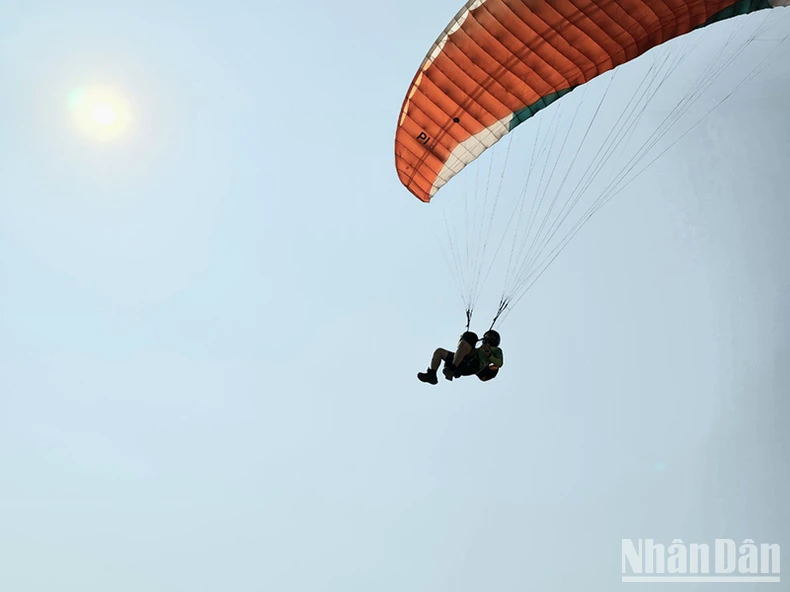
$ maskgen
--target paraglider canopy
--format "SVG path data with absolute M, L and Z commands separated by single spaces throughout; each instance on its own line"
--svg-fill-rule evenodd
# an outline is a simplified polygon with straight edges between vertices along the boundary
M 427 203 L 443 185 L 514 128 L 577 87 L 667 41 L 715 22 L 762 9 L 790 4 L 787 0 L 469 0 L 443 31 L 429 51 L 408 90 L 400 114 L 395 141 L 396 168 L 401 182 L 419 199 Z

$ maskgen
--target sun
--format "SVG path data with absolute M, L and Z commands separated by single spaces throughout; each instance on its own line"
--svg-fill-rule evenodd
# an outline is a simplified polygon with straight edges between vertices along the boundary
M 84 135 L 99 142 L 110 142 L 117 141 L 123 138 L 129 133 L 132 121 L 131 109 L 128 100 L 118 91 L 109 88 L 95 87 L 85 88 L 81 87 L 73 90 L 69 95 L 68 102 L 76 128 Z
M 117 120 L 117 116 L 115 108 L 111 104 L 104 102 L 95 105 L 92 111 L 92 120 L 98 125 L 105 128 L 112 126 Z

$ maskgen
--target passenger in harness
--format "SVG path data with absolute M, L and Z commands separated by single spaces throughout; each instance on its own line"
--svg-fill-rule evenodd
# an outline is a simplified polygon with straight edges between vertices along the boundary
M 476 348 L 479 339 L 475 333 L 468 331 L 462 334 L 454 352 L 443 348 L 437 348 L 434 353 L 429 367 L 426 372 L 417 373 L 418 380 L 434 385 L 438 383 L 437 372 L 440 365 L 444 361 L 443 373 L 446 379 L 451 381 L 455 378 L 475 375 L 482 381 L 488 381 L 495 377 L 503 364 L 503 353 L 499 346 L 501 341 L 499 333 L 494 330 L 489 330 L 484 334 L 481 346 Z

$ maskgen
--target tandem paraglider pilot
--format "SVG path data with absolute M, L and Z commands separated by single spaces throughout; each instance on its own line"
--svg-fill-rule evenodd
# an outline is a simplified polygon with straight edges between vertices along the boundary
M 451 381 L 455 378 L 475 375 L 482 381 L 487 381 L 495 378 L 503 364 L 503 352 L 499 346 L 501 339 L 499 333 L 494 330 L 489 330 L 483 335 L 482 344 L 478 348 L 476 344 L 480 341 L 474 332 L 467 331 L 461 335 L 457 348 L 454 352 L 443 348 L 437 348 L 433 354 L 429 368 L 425 372 L 421 372 L 416 375 L 420 381 L 434 385 L 438 383 L 437 372 L 443 360 L 445 365 L 442 371 L 446 379 Z

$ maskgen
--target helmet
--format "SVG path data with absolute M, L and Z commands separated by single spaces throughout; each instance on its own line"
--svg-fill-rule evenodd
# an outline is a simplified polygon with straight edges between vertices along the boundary
M 494 330 L 490 330 L 483 334 L 483 342 L 493 347 L 498 347 L 501 341 L 501 338 L 498 332 Z

